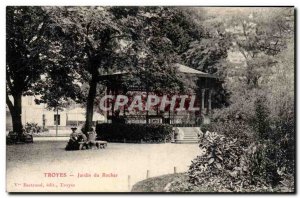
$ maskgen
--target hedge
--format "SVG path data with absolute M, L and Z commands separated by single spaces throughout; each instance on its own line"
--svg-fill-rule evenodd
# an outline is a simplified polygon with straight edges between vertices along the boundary
M 97 138 L 103 140 L 111 142 L 128 142 L 139 143 L 137 142 L 157 143 L 169 141 L 171 140 L 172 126 L 167 124 L 128 124 L 116 123 L 112 124 L 106 123 L 96 125 Z

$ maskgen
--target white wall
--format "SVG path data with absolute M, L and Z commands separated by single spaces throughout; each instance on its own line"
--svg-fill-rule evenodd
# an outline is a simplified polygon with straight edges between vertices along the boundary
M 37 105 L 34 101 L 35 97 L 33 96 L 26 96 L 22 97 L 22 122 L 24 126 L 27 122 L 32 122 L 36 123 L 40 126 L 44 125 L 43 124 L 43 113 L 45 116 L 45 127 L 50 126 L 56 126 L 55 122 L 54 121 L 54 115 L 56 115 L 56 111 L 49 110 L 47 109 L 45 104 L 41 104 Z M 66 111 L 59 111 L 58 113 L 60 116 L 60 125 L 58 126 L 66 126 L 67 115 Z M 6 126 L 8 130 L 12 128 L 11 114 L 10 113 L 8 108 L 6 108 L 7 113 L 6 114 Z M 11 102 L 14 99 L 10 96 Z
M 43 115 L 45 115 L 45 127 L 55 127 L 56 123 L 54 121 L 54 115 L 56 115 L 56 111 L 50 110 L 48 110 L 46 104 L 41 104 L 37 105 L 34 100 L 35 100 L 35 96 L 23 96 L 22 99 L 22 123 L 24 126 L 27 122 L 32 123 L 30 122 L 36 123 L 40 126 L 43 126 Z M 75 113 L 81 114 L 84 114 L 84 118 L 85 116 L 85 109 L 81 108 L 74 104 L 69 108 L 62 111 L 60 110 L 59 109 L 58 113 L 60 116 L 60 127 L 65 127 L 67 123 L 67 115 L 70 111 L 70 114 L 74 114 L 74 112 L 73 112 L 75 108 L 77 109 Z M 7 130 L 11 130 L 12 126 L 11 115 L 8 108 L 6 108 L 6 126 Z M 82 119 L 82 115 L 78 117 L 79 121 L 83 120 Z M 97 114 L 94 114 L 94 119 L 97 119 Z M 10 99 L 13 103 L 13 97 L 9 96 Z M 76 118 L 78 116 L 72 116 L 72 119 Z M 75 121 L 77 120 L 72 120 Z

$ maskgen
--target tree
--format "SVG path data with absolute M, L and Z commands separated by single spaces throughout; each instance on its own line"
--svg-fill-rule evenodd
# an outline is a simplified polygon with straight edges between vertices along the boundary
M 180 63 L 181 61 L 180 53 L 186 48 L 187 43 L 191 41 L 195 35 L 200 36 L 200 31 L 193 29 L 192 23 L 187 20 L 184 15 L 184 10 L 176 8 L 164 7 L 141 7 L 139 10 L 140 23 L 135 28 L 135 34 L 139 35 L 137 39 L 134 41 L 139 53 L 136 55 L 136 63 L 134 69 L 135 74 L 134 75 L 135 79 L 148 91 L 170 93 L 181 92 L 185 91 L 187 83 L 183 83 L 187 80 L 177 72 L 177 68 L 175 67 L 175 63 Z M 184 21 L 185 25 L 181 25 L 182 21 Z M 189 32 L 193 31 L 194 36 Z
M 124 82 L 131 85 L 133 84 L 137 84 L 137 86 L 143 87 L 146 92 L 146 97 L 148 97 L 149 92 L 153 92 L 157 94 L 170 94 L 186 92 L 189 84 L 184 81 L 188 81 L 193 84 L 191 79 L 185 79 L 182 75 L 178 73 L 175 63 L 181 62 L 179 52 L 185 44 L 186 40 L 191 40 L 190 35 L 184 32 L 183 27 L 179 27 L 179 24 L 177 20 L 183 17 L 182 10 L 174 8 L 164 7 L 141 7 L 139 10 L 139 14 L 140 22 L 137 27 L 134 27 L 135 33 L 139 35 L 137 39 L 134 42 L 138 49 L 137 52 L 139 52 L 136 57 L 136 63 L 133 74 L 133 78 L 129 78 L 129 81 Z M 175 36 L 174 32 L 187 34 L 183 36 Z M 148 110 L 146 110 L 146 123 L 148 123 Z
M 62 46 L 73 51 L 77 51 L 73 64 L 76 65 L 75 70 L 88 84 L 89 88 L 86 100 L 86 122 L 84 131 L 88 131 L 92 124 L 94 101 L 97 90 L 97 83 L 103 81 L 99 74 L 118 70 L 127 71 L 133 75 L 138 81 L 146 84 L 148 90 L 157 90 L 167 84 L 172 86 L 175 89 L 182 89 L 179 77 L 176 72 L 176 68 L 171 65 L 179 61 L 178 51 L 182 50 L 182 43 L 187 44 L 184 42 L 178 42 L 176 37 L 169 32 L 174 31 L 178 31 L 173 27 L 168 26 L 168 20 L 175 24 L 179 18 L 176 14 L 181 14 L 181 11 L 173 8 L 151 7 L 52 7 L 47 9 L 56 25 L 54 29 L 58 30 L 63 36 Z M 184 28 L 183 25 L 180 30 L 182 32 Z M 192 32 L 186 35 L 191 36 Z M 188 41 L 192 40 L 188 37 Z M 193 34 L 196 34 L 194 30 Z
M 217 16 L 224 24 L 227 32 L 230 36 L 232 44 L 228 54 L 228 63 L 224 68 L 225 89 L 230 93 L 230 105 L 226 108 L 220 110 L 214 114 L 214 125 L 218 125 L 222 126 L 216 131 L 221 133 L 228 128 L 231 136 L 241 128 L 247 132 L 241 136 L 241 138 L 250 137 L 248 143 L 257 144 L 261 144 L 263 149 L 257 149 L 260 153 L 261 159 L 257 164 L 257 173 L 261 173 L 258 177 L 275 186 L 282 179 L 294 174 L 295 163 L 294 158 L 295 150 L 294 89 L 294 43 L 293 39 L 294 35 L 293 16 L 294 8 L 228 8 L 227 11 L 232 11 L 225 17 L 222 15 Z M 285 179 L 292 183 L 293 177 L 289 177 L 292 179 Z
M 236 113 L 242 115 L 245 120 L 254 115 L 254 107 L 255 99 L 264 95 L 270 90 L 265 88 L 267 83 L 270 88 L 270 79 L 275 79 L 274 70 L 278 65 L 278 57 L 286 48 L 289 41 L 293 35 L 293 9 L 289 8 L 233 8 L 223 9 L 216 16 L 214 8 L 210 18 L 213 18 L 214 23 L 220 23 L 228 36 L 228 39 L 231 44 L 228 50 L 228 55 L 225 64 L 220 68 L 224 82 L 223 86 L 230 95 L 229 103 Z M 272 103 L 272 99 L 268 102 Z
M 184 63 L 189 66 L 196 69 L 207 73 L 212 74 L 218 78 L 214 80 L 214 89 L 212 93 L 212 103 L 215 108 L 219 108 L 221 107 L 228 106 L 228 92 L 223 88 L 224 80 L 224 74 L 223 74 L 226 63 L 228 52 L 231 46 L 231 39 L 224 26 L 223 18 L 217 17 L 219 16 L 211 15 L 207 12 L 207 8 L 186 8 L 185 16 L 187 21 L 191 21 L 192 27 L 191 25 L 187 26 L 187 22 L 183 20 L 181 22 L 182 26 L 186 28 L 189 27 L 190 31 L 194 29 L 198 30 L 201 34 L 196 34 L 192 32 L 193 37 L 190 41 L 186 43 L 184 50 L 181 51 L 181 58 Z M 204 81 L 200 79 L 197 82 L 198 87 L 201 87 Z
M 239 13 L 238 16 L 235 15 L 229 20 L 228 31 L 232 36 L 233 46 L 231 51 L 237 52 L 241 55 L 243 60 L 242 62 L 246 67 L 242 68 L 243 66 L 237 67 L 240 69 L 240 73 L 239 73 L 244 84 L 250 89 L 259 87 L 259 83 L 264 78 L 263 74 L 265 74 L 266 68 L 270 68 L 276 64 L 275 56 L 285 49 L 287 40 L 291 37 L 293 26 L 293 10 L 289 8 L 273 8 L 271 9 L 262 8 L 258 9 L 252 10 L 251 9 L 243 14 Z
M 30 95 L 34 94 L 32 89 L 37 81 L 41 78 L 41 74 L 45 73 L 46 65 L 42 63 L 45 60 L 48 47 L 47 41 L 45 37 L 47 33 L 47 29 L 48 17 L 40 7 L 15 7 L 8 6 L 6 12 L 6 45 L 7 49 L 6 54 L 6 102 L 12 116 L 13 130 L 21 136 L 22 132 L 22 95 Z M 10 100 L 9 95 L 13 96 L 13 101 Z
M 128 51 L 126 46 L 129 41 L 129 30 L 126 17 L 119 17 L 124 14 L 134 14 L 134 9 L 131 9 L 122 13 L 114 10 L 109 7 L 52 7 L 47 9 L 53 20 L 56 24 L 55 29 L 59 30 L 63 37 L 61 41 L 63 48 L 72 49 L 77 52 L 76 55 L 76 59 L 73 63 L 75 71 L 82 77 L 82 81 L 88 82 L 89 87 L 86 99 L 86 122 L 84 130 L 85 132 L 89 130 L 92 125 L 93 110 L 94 106 L 94 101 L 97 91 L 97 83 L 102 80 L 99 77 L 101 72 L 106 72 L 110 70 L 116 70 L 120 65 L 120 61 L 126 65 L 126 62 L 124 61 L 125 55 Z M 67 55 L 71 59 L 74 57 Z

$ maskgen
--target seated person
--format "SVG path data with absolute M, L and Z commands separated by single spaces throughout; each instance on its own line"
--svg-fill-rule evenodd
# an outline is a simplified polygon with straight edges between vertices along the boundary
M 87 142 L 87 138 L 85 134 L 81 132 L 82 133 L 78 133 L 78 142 Z
M 78 150 L 79 148 L 78 137 L 78 133 L 76 132 L 77 128 L 75 127 L 73 127 L 71 128 L 72 132 L 70 135 L 70 138 L 68 143 L 65 149 L 68 150 Z
M 76 140 L 77 142 L 78 137 L 78 133 L 76 132 L 77 128 L 75 127 L 73 127 L 71 128 L 72 132 L 70 135 L 70 140 L 75 142 Z
M 77 140 L 80 145 L 79 150 L 80 150 L 85 147 L 87 149 L 89 149 L 88 140 L 86 136 L 83 132 L 80 132 L 78 135 L 78 140 Z
M 97 134 L 96 133 L 94 127 L 91 128 L 93 129 L 89 132 L 88 133 L 88 143 L 90 148 L 92 148 L 92 146 L 97 146 L 95 147 L 99 148 L 99 146 L 97 142 L 96 141 Z

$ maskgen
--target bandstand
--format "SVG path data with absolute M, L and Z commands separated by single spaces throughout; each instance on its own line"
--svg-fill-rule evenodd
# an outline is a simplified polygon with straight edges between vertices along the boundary
M 214 89 L 219 81 L 214 75 L 203 72 L 186 66 L 181 64 L 174 64 L 178 69 L 177 71 L 181 73 L 188 78 L 192 76 L 197 78 L 197 87 L 194 91 L 194 95 L 196 96 L 195 105 L 199 110 L 193 112 L 185 111 L 172 111 L 167 108 L 163 111 L 159 110 L 159 108 L 154 108 L 147 111 L 140 111 L 128 112 L 128 106 L 125 106 L 117 110 L 113 109 L 114 102 L 107 100 L 106 102 L 106 106 L 112 105 L 112 107 L 109 111 L 103 112 L 106 114 L 107 120 L 110 123 L 120 122 L 121 123 L 165 123 L 170 124 L 174 126 L 198 126 L 204 122 L 209 122 L 209 115 L 213 107 L 212 102 L 212 98 L 216 90 Z M 106 95 L 112 95 L 117 96 L 118 94 L 127 95 L 141 94 L 142 95 L 148 95 L 147 91 L 143 85 L 135 86 L 128 86 L 126 87 L 122 85 L 122 81 L 124 77 L 129 74 L 126 72 L 113 72 L 115 73 L 100 75 L 98 80 L 105 81 L 106 91 Z

